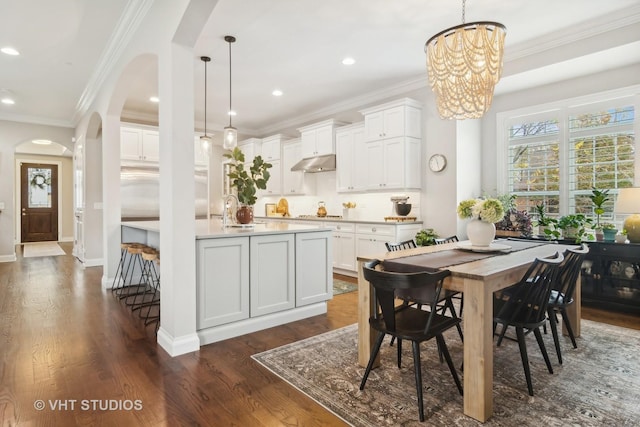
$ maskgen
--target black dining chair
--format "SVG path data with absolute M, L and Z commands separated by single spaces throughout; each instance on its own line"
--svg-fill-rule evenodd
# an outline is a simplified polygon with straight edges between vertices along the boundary
M 444 238 L 435 238 L 434 240 L 436 245 L 450 243 L 458 242 L 459 240 L 457 236 L 458 235 L 454 235 Z
M 397 339 L 397 366 L 401 369 L 401 352 L 403 339 L 411 341 L 414 364 L 415 378 L 420 422 L 424 420 L 422 373 L 420 350 L 420 343 L 436 338 L 439 351 L 443 354 L 459 392 L 462 396 L 463 389 L 444 339 L 443 333 L 459 324 L 460 318 L 446 316 L 435 308 L 441 296 L 443 281 L 451 273 L 447 270 L 432 272 L 402 273 L 379 270 L 381 261 L 376 260 L 365 263 L 363 267 L 364 278 L 373 286 L 373 300 L 377 308 L 369 320 L 370 326 L 378 332 L 376 341 L 372 349 L 368 363 L 360 385 L 360 390 L 364 389 L 367 380 L 378 354 L 385 335 L 390 335 Z M 432 310 L 426 311 L 412 305 L 395 306 L 396 293 L 400 290 L 418 290 L 429 297 L 429 304 Z
M 459 317 L 455 310 L 455 307 L 451 298 L 458 298 L 462 299 L 460 293 L 447 290 L 444 290 L 441 301 L 439 301 L 438 309 L 445 310 L 449 310 L 453 317 Z M 420 295 L 414 292 L 410 294 L 399 290 L 397 297 L 402 300 L 404 305 L 417 304 L 419 308 L 426 303 Z M 412 239 L 396 243 L 385 242 L 385 246 L 389 252 L 397 251 L 407 249 L 417 248 L 416 242 Z M 463 340 L 463 333 L 460 325 L 458 323 L 457 327 L 460 338 Z M 389 345 L 393 346 L 395 339 L 393 336 Z M 460 310 L 462 310 L 462 302 L 460 305 Z
M 559 340 L 557 314 L 561 315 L 565 327 L 573 345 L 573 348 L 578 348 L 573 330 L 567 314 L 567 309 L 574 301 L 573 296 L 581 270 L 583 262 L 590 249 L 583 243 L 580 248 L 575 248 L 567 249 L 563 254 L 564 260 L 559 269 L 558 280 L 552 284 L 552 288 L 547 309 L 547 315 L 551 328 L 558 360 L 562 365 L 562 358 Z
M 410 239 L 411 240 L 407 240 L 395 243 L 385 242 L 385 245 L 387 249 L 387 251 L 396 251 L 400 250 L 416 248 L 417 246 L 414 240 Z
M 453 235 L 448 237 L 442 238 L 438 238 L 434 239 L 436 245 L 440 245 L 442 244 L 459 242 L 457 235 Z M 451 294 L 451 298 L 459 300 L 459 308 L 458 317 L 462 317 L 463 313 L 463 309 L 464 301 L 463 294 L 457 292 Z
M 557 280 L 560 265 L 564 258 L 560 253 L 556 253 L 555 258 L 535 259 L 519 282 L 511 287 L 494 299 L 494 334 L 498 325 L 503 325 L 497 343 L 499 347 L 504 337 L 506 329 L 511 326 L 515 327 L 517 340 L 524 369 L 529 395 L 534 396 L 525 337 L 530 331 L 534 333 L 548 370 L 552 374 L 553 370 L 545 347 L 540 329 L 546 322 L 547 308 L 553 283 Z

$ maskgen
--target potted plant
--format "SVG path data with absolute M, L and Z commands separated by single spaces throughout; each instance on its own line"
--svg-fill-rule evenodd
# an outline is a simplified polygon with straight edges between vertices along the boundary
M 540 236 L 544 236 L 549 239 L 555 239 L 559 238 L 560 234 L 556 227 L 557 223 L 556 218 L 547 217 L 544 203 L 541 203 L 535 206 L 535 210 L 538 218 L 537 221 L 536 220 L 538 229 L 537 234 Z
M 557 222 L 557 226 L 562 232 L 564 239 L 573 239 L 576 243 L 580 243 L 586 236 L 586 226 L 591 224 L 591 220 L 582 214 L 570 214 L 561 217 Z M 590 236 L 592 240 L 594 236 Z
M 615 225 L 616 224 L 608 223 L 603 223 L 602 225 L 602 229 L 604 236 L 604 241 L 609 242 L 613 242 L 615 241 L 615 237 L 618 231 Z
M 617 233 L 615 237 L 615 242 L 618 243 L 626 243 L 627 241 L 627 230 L 625 229 L 623 229 Z
M 416 243 L 419 246 L 426 246 L 435 245 L 435 240 L 439 235 L 431 228 L 423 229 L 418 232 L 415 237 Z
M 244 154 L 239 147 L 235 147 L 232 151 L 224 154 L 224 157 L 231 159 L 228 175 L 231 188 L 235 189 L 240 205 L 237 210 L 236 217 L 239 223 L 247 224 L 253 221 L 253 207 L 257 200 L 256 194 L 258 189 L 266 190 L 266 185 L 270 177 L 269 169 L 273 166 L 270 163 L 264 162 L 260 155 L 254 157 L 253 162 L 247 170 L 245 163 L 245 158 Z
M 464 219 L 469 218 L 473 219 L 467 225 L 467 236 L 471 242 L 471 246 L 488 247 L 494 239 L 496 231 L 495 223 L 501 220 L 504 216 L 504 209 L 502 204 L 498 199 L 492 198 L 486 199 L 469 199 L 461 201 L 458 206 L 457 211 L 459 218 Z
M 605 190 L 599 190 L 594 187 L 592 190 L 592 194 L 590 198 L 595 207 L 594 212 L 596 215 L 596 224 L 594 228 L 596 237 L 596 240 L 600 241 L 603 240 L 604 235 L 600 223 L 600 219 L 601 215 L 605 213 L 603 206 L 609 199 L 608 197 L 609 189 Z

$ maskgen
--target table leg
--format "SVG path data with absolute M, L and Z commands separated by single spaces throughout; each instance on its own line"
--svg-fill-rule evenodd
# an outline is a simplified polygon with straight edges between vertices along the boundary
M 482 422 L 486 421 L 493 414 L 493 294 L 482 281 L 464 279 L 464 312 L 463 317 L 464 339 L 464 414 Z
M 371 350 L 374 344 L 376 335 L 369 324 L 369 319 L 373 311 L 373 306 L 371 286 L 367 280 L 365 280 L 363 272 L 363 261 L 358 261 L 358 362 L 361 367 L 366 367 L 370 358 Z M 374 365 L 376 368 L 379 364 L 379 355 Z

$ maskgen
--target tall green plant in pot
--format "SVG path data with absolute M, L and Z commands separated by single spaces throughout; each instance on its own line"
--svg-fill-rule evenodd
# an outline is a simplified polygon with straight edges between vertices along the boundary
M 273 166 L 269 163 L 265 162 L 260 155 L 256 156 L 248 168 L 245 162 L 245 158 L 244 154 L 239 147 L 235 147 L 232 151 L 225 153 L 223 156 L 231 160 L 230 164 L 231 166 L 228 175 L 231 187 L 236 190 L 238 200 L 241 205 L 238 208 L 236 217 L 240 223 L 244 224 L 249 223 L 253 220 L 253 207 L 257 200 L 257 189 L 265 190 L 270 177 L 269 169 Z
M 610 190 L 609 189 L 603 190 L 599 190 L 594 187 L 592 190 L 592 195 L 589 196 L 591 200 L 595 207 L 594 212 L 596 216 L 595 234 L 598 241 L 603 241 L 603 230 L 600 223 L 600 219 L 601 215 L 605 213 L 603 206 L 609 199 L 608 194 Z

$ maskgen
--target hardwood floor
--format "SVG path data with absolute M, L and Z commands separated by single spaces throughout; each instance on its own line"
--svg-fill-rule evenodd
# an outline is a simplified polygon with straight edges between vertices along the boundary
M 262 426 L 285 425 L 337 426 L 344 425 L 338 418 L 254 362 L 250 355 L 354 323 L 357 315 L 357 292 L 335 296 L 329 304 L 329 314 L 311 318 L 202 347 L 200 351 L 174 358 L 169 357 L 156 343 L 153 327 L 148 327 L 109 291 L 102 291 L 100 284 L 102 269 L 98 267 L 84 269 L 71 255 L 53 257 L 23 258 L 18 247 L 18 262 L 0 264 L 0 425 L 70 426 L 74 425 L 161 426 L 197 425 L 206 426 Z M 613 315 L 584 308 L 585 317 L 640 329 L 640 317 Z M 72 245 L 63 243 L 62 247 L 70 254 Z M 41 400 L 45 409 L 35 409 Z M 356 280 L 341 275 L 342 280 Z

